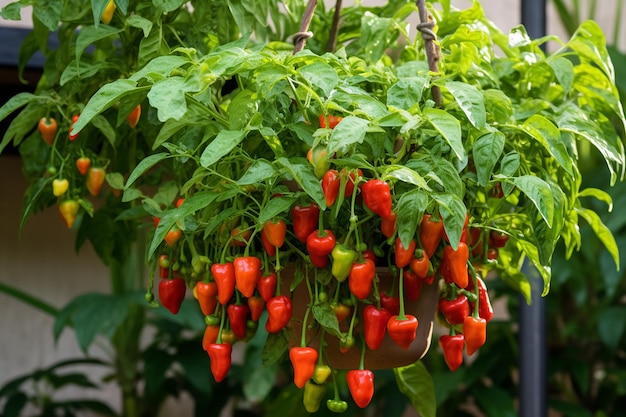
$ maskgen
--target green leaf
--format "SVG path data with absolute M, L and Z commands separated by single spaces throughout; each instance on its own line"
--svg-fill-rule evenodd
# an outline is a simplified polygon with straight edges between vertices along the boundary
M 157 81 L 152 87 L 147 95 L 150 105 L 157 109 L 157 116 L 160 122 L 165 122 L 170 119 L 179 120 L 184 116 L 187 111 L 186 92 L 192 89 L 185 78 L 176 76 Z
M 28 401 L 28 397 L 23 392 L 19 391 L 10 396 L 6 401 L 2 414 L 5 417 L 18 417 L 23 415 L 22 410 L 27 405 Z
M 272 333 L 268 334 L 267 339 L 262 352 L 262 363 L 264 367 L 269 367 L 278 363 L 286 353 L 289 347 L 289 339 L 285 332 L 280 332 L 278 333 Z
M 563 57 L 555 57 L 557 58 L 547 60 L 548 63 L 553 70 L 557 79 L 559 83 L 562 87 L 565 94 L 568 94 L 571 90 L 574 79 L 574 67 L 571 61 Z
M 37 7 L 33 7 L 33 20 L 38 20 L 45 25 L 46 28 L 52 32 L 57 30 L 61 19 L 63 8 L 63 3 L 58 1 L 47 1 L 45 2 L 37 3 Z
M 499 131 L 495 131 L 483 135 L 477 139 L 472 150 L 474 163 L 476 168 L 478 182 L 480 186 L 485 187 L 488 183 L 490 181 L 493 170 L 504 149 L 505 141 L 505 135 Z
M 449 81 L 445 83 L 445 87 L 454 97 L 460 107 L 474 127 L 481 129 L 485 126 L 486 120 L 486 114 L 483 95 L 477 88 L 470 84 L 464 82 L 454 81 Z
M 587 221 L 596 235 L 611 255 L 618 271 L 620 268 L 619 249 L 615 240 L 615 238 L 610 230 L 602 221 L 596 212 L 592 210 L 580 207 L 575 209 L 577 213 Z
M 136 14 L 133 14 L 126 19 L 126 24 L 129 26 L 141 29 L 143 31 L 144 37 L 148 37 L 151 31 L 153 25 L 151 21 L 140 16 Z M 162 58 L 172 58 L 168 56 Z
M 474 394 L 481 410 L 485 413 L 487 417 L 515 417 L 518 415 L 515 408 L 513 398 L 507 391 L 496 386 L 492 386 L 488 388 L 478 387 L 474 390 Z
M 157 153 L 149 156 L 140 161 L 132 172 L 131 172 L 124 188 L 127 189 L 142 175 L 151 168 L 158 163 L 167 158 L 171 156 L 169 153 Z
M 408 397 L 415 409 L 421 417 L 436 417 L 436 407 L 434 383 L 427 369 L 420 360 L 410 365 L 393 369 L 397 385 L 399 390 Z
M 556 160 L 559 164 L 568 174 L 573 175 L 573 163 L 561 138 L 561 134 L 559 130 L 553 123 L 543 116 L 535 114 L 523 123 L 523 130 L 540 143 Z
M 93 117 L 92 122 L 93 126 L 97 128 L 103 135 L 108 141 L 114 149 L 116 146 L 116 132 L 107 119 L 101 115 Z
M 606 40 L 602 28 L 595 22 L 591 20 L 587 20 L 580 25 L 568 43 L 567 46 L 580 56 L 587 59 L 603 70 L 606 75 L 613 81 L 615 78 L 614 69 L 611 62 L 610 57 L 606 48 Z
M 264 206 L 259 216 L 258 221 L 258 225 L 261 226 L 267 221 L 271 220 L 287 213 L 292 205 L 297 199 L 285 196 L 280 196 L 282 197 L 273 198 Z
M 129 79 L 137 82 L 144 78 L 158 76 L 158 79 L 168 76 L 172 71 L 188 63 L 190 61 L 187 57 L 175 55 L 169 55 L 165 56 L 159 56 L 149 61 L 143 68 L 132 75 Z
M 0 121 L 4 120 L 11 113 L 21 107 L 27 104 L 33 100 L 40 98 L 33 94 L 25 92 L 21 92 L 13 96 L 0 107 Z
M 332 155 L 337 152 L 342 153 L 346 153 L 350 145 L 363 142 L 369 123 L 367 120 L 352 116 L 347 116 L 333 129 L 328 142 L 328 154 Z
M 626 307 L 622 306 L 610 306 L 603 309 L 599 312 L 598 321 L 598 332 L 601 340 L 611 351 L 615 352 L 620 345 L 626 329 Z
M 415 235 L 418 224 L 428 203 L 428 195 L 419 189 L 415 189 L 402 194 L 395 205 L 395 211 L 397 215 L 397 221 L 398 234 L 404 247 L 408 247 L 411 240 Z
M 21 11 L 22 7 L 26 7 L 21 2 L 17 1 L 16 2 L 10 3 L 3 7 L 0 11 L 0 15 L 3 19 L 17 21 L 21 20 Z
M 533 203 L 548 226 L 548 227 L 552 227 L 554 212 L 554 198 L 550 186 L 543 180 L 541 178 L 530 175 L 526 175 L 512 178 L 513 184 L 523 192 Z
M 603 190 L 589 187 L 579 191 L 578 196 L 579 198 L 584 197 L 593 197 L 602 202 L 606 203 L 608 207 L 608 211 L 611 212 L 613 208 L 613 201 L 611 195 L 607 192 Z
M 115 35 L 122 32 L 124 28 L 117 28 L 113 26 L 105 25 L 101 25 L 97 27 L 90 25 L 88 26 L 83 26 L 79 32 L 76 41 L 75 51 L 76 57 L 76 61 L 80 62 L 80 58 L 87 47 L 102 39 Z
M 466 156 L 462 140 L 461 129 L 460 122 L 455 117 L 440 109 L 432 108 L 428 108 L 424 110 L 424 116 L 431 124 L 443 137 L 451 147 L 454 153 L 459 160 L 463 160 Z
M 248 169 L 236 183 L 240 185 L 257 184 L 272 178 L 278 173 L 271 163 L 265 159 L 260 159 L 256 159 Z
M 292 179 L 296 181 L 301 188 L 307 193 L 320 208 L 322 210 L 326 209 L 325 197 L 320 182 L 314 174 L 312 166 L 306 159 L 297 157 L 288 159 L 288 158 L 283 157 L 277 159 L 276 162 L 279 166 L 283 167 Z
M 443 221 L 445 230 L 452 248 L 456 250 L 461 237 L 465 220 L 467 209 L 462 199 L 455 194 L 447 193 L 438 193 L 433 195 L 439 206 L 439 211 Z
M 329 96 L 331 92 L 336 86 L 339 79 L 336 71 L 329 65 L 320 61 L 316 61 L 312 63 L 299 68 L 298 69 L 298 73 L 308 81 L 312 87 L 317 87 L 322 89 L 326 96 Z
M 370 62 L 375 63 L 383 56 L 387 48 L 398 38 L 399 32 L 396 23 L 393 19 L 380 17 L 375 15 L 366 10 L 361 20 L 361 35 L 360 42 L 362 46 L 364 55 Z
M 316 302 L 312 307 L 312 312 L 315 319 L 324 329 L 328 333 L 332 335 L 337 337 L 341 337 L 341 333 L 336 315 L 328 302 Z
M 246 136 L 248 132 L 243 130 L 221 130 L 218 134 L 207 146 L 202 153 L 200 160 L 201 166 L 207 168 L 214 164 L 229 153 L 236 147 L 237 147 Z
M 401 78 L 387 90 L 387 105 L 408 111 L 415 106 L 419 106 L 426 83 L 429 81 L 429 77 L 425 76 L 418 77 Z
M 396 165 L 390 165 L 383 174 L 383 179 L 385 180 L 388 178 L 394 178 L 407 183 L 412 184 L 420 188 L 425 190 L 430 191 L 430 188 L 427 183 L 425 179 L 417 172 L 410 168 L 404 166 Z
M 86 79 L 91 77 L 95 75 L 100 71 L 107 68 L 110 65 L 106 62 L 98 62 L 94 64 L 90 64 L 83 61 L 76 63 L 76 61 L 66 67 L 61 75 L 60 81 L 60 85 L 63 86 L 68 82 L 76 78 L 81 78 Z

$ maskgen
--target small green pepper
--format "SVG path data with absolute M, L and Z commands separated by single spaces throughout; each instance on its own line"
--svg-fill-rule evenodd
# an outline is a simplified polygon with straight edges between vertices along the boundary
M 327 388 L 325 384 L 319 385 L 310 380 L 305 383 L 304 390 L 303 403 L 306 411 L 310 413 L 314 413 L 318 411 L 320 404 L 322 399 L 326 393 L 326 388 Z

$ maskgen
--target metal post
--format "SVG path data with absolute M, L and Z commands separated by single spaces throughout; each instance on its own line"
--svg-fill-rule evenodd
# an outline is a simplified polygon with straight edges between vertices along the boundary
M 520 296 L 520 331 L 519 335 L 520 355 L 520 417 L 545 417 L 547 413 L 546 372 L 546 350 L 545 319 L 545 300 L 541 296 L 543 288 L 543 280 L 534 266 L 527 261 L 521 270 L 526 276 L 531 286 L 531 297 L 532 303 L 528 305 L 524 297 Z M 521 8 L 522 22 L 531 38 L 543 37 L 546 33 L 546 0 L 521 0 Z

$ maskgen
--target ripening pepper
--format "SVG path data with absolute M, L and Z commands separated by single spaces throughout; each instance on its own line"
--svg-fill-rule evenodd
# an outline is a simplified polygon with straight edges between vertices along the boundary
M 409 243 L 409 247 L 405 248 L 401 241 L 400 237 L 396 237 L 394 244 L 395 256 L 395 264 L 397 268 L 403 268 L 409 265 L 414 256 L 414 253 L 416 249 L 416 243 L 413 239 Z
M 353 263 L 349 274 L 348 281 L 350 292 L 357 298 L 362 300 L 367 298 L 371 292 L 373 281 L 376 275 L 375 265 L 371 260 L 367 259 L 360 262 L 355 262 Z
M 421 279 L 425 279 L 429 273 L 430 265 L 430 261 L 424 250 L 418 249 L 414 251 L 414 255 L 410 262 L 409 266 L 412 271 Z
M 164 237 L 164 240 L 169 247 L 173 247 L 180 239 L 182 236 L 182 232 L 175 224 L 166 234 Z
M 307 206 L 296 205 L 291 209 L 291 213 L 294 232 L 297 239 L 302 242 L 305 243 L 309 235 L 317 228 L 320 210 L 319 205 L 312 203 Z
M 212 373 L 216 382 L 220 382 L 224 380 L 230 370 L 231 364 L 232 345 L 228 343 L 214 343 L 207 346 L 207 352 L 210 358 L 210 365 Z
M 227 305 L 235 290 L 235 281 L 236 283 L 234 265 L 231 261 L 223 264 L 218 263 L 211 265 L 211 272 L 216 283 L 218 300 L 223 305 Z
M 72 228 L 78 213 L 80 207 L 79 203 L 75 200 L 65 200 L 60 202 L 58 206 L 58 210 L 61 217 L 64 223 L 68 228 Z
M 283 246 L 285 240 L 286 234 L 286 224 L 284 220 L 280 219 L 276 219 L 270 220 L 264 223 L 263 228 L 266 237 L 270 244 L 274 246 L 279 248 Z
M 53 195 L 57 197 L 63 196 L 69 187 L 69 181 L 66 179 L 54 179 L 52 185 L 53 191 Z
M 509 235 L 505 234 L 505 233 L 494 230 L 492 230 L 489 234 L 488 242 L 491 247 L 497 248 L 501 248 L 505 247 L 509 239 Z
M 227 344 L 232 345 L 238 340 L 237 337 L 232 330 L 233 329 L 223 329 L 221 333 L 221 335 L 222 343 L 226 343 Z
M 318 356 L 317 350 L 311 347 L 305 347 L 295 346 L 290 348 L 289 353 L 290 360 L 292 364 L 294 372 L 294 383 L 299 388 L 303 388 L 308 380 L 313 376 Z
M 373 350 L 377 350 L 383 342 L 388 322 L 391 317 L 390 312 L 383 308 L 378 308 L 373 305 L 368 305 L 363 312 L 363 329 L 365 342 L 369 349 Z
M 74 124 L 78 121 L 79 117 L 79 115 L 73 115 L 71 121 L 70 126 L 68 132 L 68 137 L 70 141 L 74 141 L 79 135 L 79 133 L 73 133 Z
M 332 115 L 324 116 L 326 115 L 320 114 L 319 117 L 320 128 L 326 128 L 327 126 L 331 129 L 335 129 L 336 125 L 340 123 L 343 118 L 339 116 Z M 326 121 L 326 120 L 326 116 L 328 118 L 328 125 Z
M 266 324 L 266 330 L 270 333 L 276 333 L 284 329 L 290 321 L 292 313 L 292 302 L 290 298 L 284 295 L 280 295 L 271 298 L 266 304 L 266 308 L 268 313 L 268 318 Z
M 444 225 L 442 221 L 435 221 L 430 214 L 424 214 L 421 223 L 420 222 L 419 235 L 421 244 L 428 258 L 432 258 L 443 236 L 444 230 Z
M 486 285 L 480 276 L 476 275 L 476 280 L 478 287 L 478 315 L 489 323 L 493 316 L 493 309 L 490 300 Z M 472 280 L 470 280 L 467 289 L 470 291 L 475 292 L 474 285 Z M 470 302 L 470 307 L 474 310 L 476 302 Z
M 390 337 L 397 345 L 405 349 L 407 349 L 416 337 L 416 332 L 418 325 L 418 321 L 415 316 L 407 314 L 403 317 L 396 315 L 390 317 L 387 324 L 387 330 Z
M 386 218 L 390 216 L 392 212 L 392 202 L 389 184 L 387 182 L 377 179 L 371 179 L 361 186 L 364 205 L 382 218 Z
M 134 129 L 137 125 L 141 115 L 141 106 L 139 103 L 127 117 L 127 120 L 131 129 Z
M 77 159 L 75 163 L 77 168 L 77 169 L 82 176 L 86 175 L 91 165 L 91 159 L 87 157 L 83 156 L 78 158 Z
M 86 182 L 86 186 L 89 193 L 93 196 L 97 196 L 99 195 L 105 180 L 106 173 L 104 169 L 100 167 L 90 167 L 87 173 Z
M 275 296 L 276 289 L 277 285 L 277 276 L 275 272 L 269 272 L 260 278 L 257 283 L 257 289 L 262 298 L 267 303 L 271 298 Z
M 333 169 L 329 169 L 322 178 L 321 182 L 321 186 L 324 194 L 327 207 L 331 207 L 335 202 L 338 196 L 340 190 L 341 180 L 338 171 Z
M 202 312 L 205 316 L 213 314 L 215 311 L 217 303 L 217 285 L 214 281 L 208 282 L 200 281 L 195 284 L 195 292 Z
M 248 299 L 248 305 L 250 312 L 251 319 L 255 322 L 258 321 L 265 307 L 265 301 L 261 297 L 254 295 Z
M 469 258 L 469 248 L 466 243 L 459 242 L 457 250 L 455 250 L 450 246 L 445 246 L 443 254 L 442 263 L 445 263 L 450 272 L 450 276 L 455 284 L 459 287 L 463 289 L 467 287 L 469 280 L 467 262 Z
M 317 268 L 324 268 L 329 263 L 328 255 L 330 255 L 336 243 L 336 239 L 332 231 L 326 229 L 322 231 L 318 230 L 314 230 L 306 239 L 306 246 L 312 262 Z
M 468 355 L 472 355 L 476 351 L 486 342 L 486 328 L 487 322 L 484 318 L 469 316 L 465 318 L 463 325 L 463 331 L 466 349 Z
M 318 144 L 318 145 L 312 148 L 307 156 L 307 158 L 312 166 L 313 166 L 313 170 L 316 177 L 321 179 L 325 173 L 330 167 L 330 162 L 328 152 L 326 147 Z
M 438 308 L 439 310 L 450 324 L 455 325 L 462 324 L 467 316 L 469 315 L 470 309 L 468 298 L 464 294 L 458 293 L 455 299 L 451 299 L 441 298 L 438 303 Z
M 423 281 L 411 270 L 404 271 L 403 282 L 404 295 L 406 299 L 412 302 L 417 301 L 421 292 L 421 289 Z
M 158 289 L 159 298 L 162 305 L 173 314 L 177 314 L 185 297 L 186 287 L 184 279 L 180 278 L 174 278 L 170 279 L 165 279 L 160 281 Z
M 396 225 L 397 217 L 396 213 L 392 211 L 392 213 L 387 217 L 381 219 L 381 227 L 380 225 L 381 233 L 387 238 L 391 238 L 395 234 L 396 230 Z
M 312 377 L 313 382 L 317 384 L 321 384 L 325 383 L 330 376 L 332 372 L 332 369 L 327 365 L 318 363 L 315 367 L 314 373 Z
M 398 315 L 400 310 L 400 302 L 399 298 L 391 295 L 389 295 L 385 292 L 380 292 L 380 298 L 381 306 L 386 310 L 392 315 Z
M 261 267 L 262 263 L 259 258 L 252 256 L 236 257 L 233 262 L 234 268 L 236 287 L 245 297 L 250 297 L 253 295 L 257 285 L 257 282 L 261 274 Z
M 261 237 L 261 241 L 264 248 L 266 252 L 270 257 L 274 257 L 276 254 L 276 246 L 272 245 L 267 237 L 266 231 L 263 228 L 260 233 Z
M 352 314 L 352 308 L 340 302 L 339 303 L 335 303 L 331 304 L 331 307 L 335 314 L 337 318 L 338 322 L 340 322 L 344 320 Z
M 318 411 L 321 401 L 325 395 L 327 389 L 326 384 L 318 384 L 310 380 L 305 383 L 303 397 L 303 404 L 306 411 L 310 413 L 314 413 Z
M 111 21 L 116 8 L 116 6 L 114 0 L 109 0 L 101 16 L 101 22 L 105 24 L 109 24 Z
M 338 282 L 343 282 L 349 276 L 352 264 L 357 258 L 357 252 L 342 244 L 336 244 L 331 253 L 332 260 L 333 260 L 331 269 L 332 275 L 336 278 Z
M 374 375 L 372 371 L 363 369 L 357 370 L 349 370 L 346 374 L 346 379 L 349 390 L 353 399 L 358 407 L 362 408 L 366 408 L 370 403 L 374 393 Z
M 234 333 L 237 338 L 242 339 L 246 336 L 246 323 L 249 312 L 248 306 L 243 304 L 230 304 L 227 308 L 227 313 L 231 329 Z
M 464 338 L 463 334 L 457 334 L 455 335 L 442 335 L 439 339 L 439 344 L 443 352 L 444 359 L 450 370 L 453 371 L 457 370 L 463 362 L 463 358 Z
M 48 145 L 52 145 L 54 141 L 58 129 L 58 125 L 55 119 L 51 118 L 44 117 L 40 119 L 38 125 L 38 129 L 40 133 L 42 138 Z

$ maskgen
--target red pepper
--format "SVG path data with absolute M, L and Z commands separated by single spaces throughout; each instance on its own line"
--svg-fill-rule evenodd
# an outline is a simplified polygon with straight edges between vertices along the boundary
M 89 157 L 82 156 L 77 159 L 75 163 L 77 168 L 77 169 L 82 176 L 86 175 L 91 165 L 91 161 Z
M 266 324 L 266 331 L 270 333 L 277 333 L 286 327 L 292 315 L 292 302 L 290 298 L 284 295 L 280 295 L 271 298 L 266 304 L 266 308 L 268 313 L 268 318 Z
M 444 316 L 450 325 L 455 325 L 462 324 L 467 316 L 469 316 L 470 308 L 468 300 L 466 296 L 460 293 L 453 299 L 441 298 L 438 303 L 438 309 Z
M 261 233 L 261 241 L 264 248 L 267 253 L 270 257 L 274 257 L 276 254 L 276 246 L 273 245 L 269 240 L 266 233 L 265 229 L 262 229 L 260 235 Z
M 133 129 L 137 126 L 141 113 L 141 106 L 142 105 L 138 104 L 127 117 L 127 120 L 131 129 Z
M 249 298 L 253 295 L 257 285 L 257 282 L 261 274 L 261 268 L 262 262 L 258 257 L 251 256 L 236 257 L 233 262 L 236 287 L 244 296 Z
M 318 224 L 320 209 L 318 205 L 312 202 L 310 205 L 306 206 L 297 205 L 292 208 L 291 213 L 293 226 L 295 235 L 298 240 L 304 243 L 312 232 L 317 228 Z
M 363 312 L 363 325 L 365 342 L 369 349 L 374 350 L 378 349 L 382 343 L 384 338 L 388 322 L 391 316 L 390 312 L 383 308 L 378 308 L 373 305 L 368 305 Z
M 355 185 L 357 181 L 357 177 L 361 177 L 363 174 L 361 169 L 357 169 L 357 175 L 355 175 L 354 170 L 351 170 L 348 175 L 348 180 L 346 183 L 344 194 L 344 197 L 349 197 L 353 195 Z M 340 177 L 346 175 L 346 170 L 344 167 L 340 173 Z
M 277 283 L 277 276 L 275 272 L 269 272 L 268 274 L 264 275 L 258 280 L 257 284 L 257 288 L 263 300 L 267 302 L 275 295 Z
M 418 325 L 418 321 L 415 316 L 407 314 L 404 318 L 399 315 L 391 316 L 387 324 L 387 330 L 390 337 L 397 345 L 405 349 L 407 349 L 415 338 Z
M 205 351 L 208 350 L 208 345 L 216 343 L 219 333 L 220 325 L 211 325 L 206 327 L 203 336 L 202 342 L 202 346 Z
M 404 288 L 404 294 L 407 299 L 412 302 L 416 301 L 419 297 L 421 291 L 422 283 L 423 282 L 414 272 L 410 270 L 406 270 L 404 273 L 403 284 Z
M 336 125 L 340 123 L 343 118 L 339 116 L 330 115 L 326 116 L 321 113 L 319 116 L 320 127 L 322 128 L 326 128 L 327 126 L 331 129 L 335 129 Z M 327 125 L 326 118 L 327 116 L 328 120 L 328 124 Z
M 385 292 L 380 292 L 380 298 L 381 306 L 386 310 L 392 315 L 398 315 L 400 310 L 400 301 L 398 297 L 393 296 L 389 295 Z
M 368 250 L 362 252 L 362 255 L 363 259 L 369 259 L 373 261 L 376 265 L 377 259 L 376 255 L 373 250 L 369 249 L 366 249 Z
M 405 248 L 401 241 L 399 237 L 396 237 L 394 245 L 395 253 L 395 261 L 396 267 L 401 268 L 408 266 L 413 258 L 416 247 L 416 242 L 413 240 L 410 241 L 408 248 Z
M 346 379 L 349 390 L 353 399 L 358 407 L 362 408 L 366 408 L 370 403 L 374 393 L 374 375 L 372 371 L 363 369 L 357 370 L 349 370 L 346 374 Z
M 349 288 L 351 293 L 356 297 L 362 300 L 367 298 L 371 292 L 372 284 L 376 274 L 375 265 L 371 260 L 366 259 L 361 262 L 353 262 L 348 279 Z
M 443 352 L 444 358 L 445 361 L 451 371 L 457 370 L 463 362 L 463 358 L 464 338 L 463 334 L 457 334 L 455 335 L 442 335 L 439 339 L 439 344 Z
M 377 179 L 371 179 L 361 186 L 363 201 L 366 207 L 382 218 L 386 218 L 390 216 L 392 212 L 392 202 L 389 184 L 384 181 Z
M 51 118 L 44 117 L 40 119 L 38 125 L 38 129 L 43 139 L 48 145 L 52 145 L 54 141 L 58 129 L 58 125 L 55 119 Z
M 227 305 L 235 290 L 235 270 L 234 265 L 231 261 L 227 263 L 219 264 L 213 264 L 211 267 L 211 271 L 217 286 L 218 295 L 218 301 L 223 305 Z
M 175 224 L 166 234 L 164 238 L 164 240 L 169 247 L 173 247 L 178 241 L 182 236 L 182 232 Z
M 486 285 L 480 276 L 476 275 L 476 279 L 478 287 L 478 315 L 489 323 L 493 316 L 493 309 L 490 300 Z M 471 279 L 469 283 L 467 289 L 470 291 L 475 292 L 474 285 Z M 475 307 L 475 302 L 469 302 L 473 310 Z
M 458 287 L 463 289 L 467 287 L 469 280 L 467 262 L 469 258 L 469 248 L 466 243 L 460 242 L 456 251 L 450 246 L 446 246 L 444 249 L 442 261 L 448 267 L 452 280 Z
M 185 297 L 186 287 L 184 279 L 180 278 L 169 279 L 161 280 L 158 290 L 159 297 L 161 304 L 173 314 L 177 314 Z
M 265 222 L 263 230 L 267 239 L 272 246 L 279 248 L 283 246 L 285 240 L 286 234 L 286 224 L 284 220 L 276 219 Z
M 483 252 L 483 247 L 482 232 L 480 228 L 474 228 L 470 228 L 469 233 L 469 244 L 471 252 L 474 257 L 480 257 Z
M 243 247 L 247 246 L 251 237 L 252 233 L 251 229 L 247 229 L 243 226 L 239 227 L 234 227 L 231 231 L 231 239 L 229 243 L 230 246 L 236 246 Z
M 265 307 L 265 302 L 262 297 L 257 296 L 253 296 L 248 299 L 248 305 L 250 312 L 251 318 L 254 322 L 258 321 Z
M 425 279 L 427 277 L 430 267 L 430 261 L 428 257 L 422 249 L 418 249 L 414 251 L 414 256 L 411 260 L 409 266 L 412 271 L 421 279 Z
M 318 356 L 317 350 L 311 347 L 300 347 L 297 346 L 290 348 L 289 353 L 290 360 L 292 364 L 294 372 L 294 383 L 299 388 L 303 388 L 308 380 L 313 376 Z
M 104 169 L 100 167 L 90 167 L 87 173 L 86 184 L 87 189 L 92 196 L 97 196 L 99 195 L 105 180 L 106 173 Z
M 210 282 L 205 282 L 201 281 L 196 283 L 195 288 L 198 301 L 202 312 L 205 316 L 213 314 L 215 310 L 217 303 L 217 285 L 214 281 Z
M 212 373 L 216 382 L 220 382 L 224 380 L 230 370 L 231 364 L 232 345 L 227 343 L 214 343 L 207 346 L 207 352 L 210 358 L 210 364 Z
M 469 316 L 465 318 L 463 325 L 463 331 L 467 353 L 468 355 L 472 355 L 477 350 L 486 343 L 486 328 L 487 322 L 484 318 Z
M 336 243 L 336 239 L 332 231 L 325 229 L 324 231 L 316 230 L 309 234 L 306 240 L 306 246 L 314 266 L 318 268 L 323 268 L 328 264 L 329 260 L 328 256 L 332 251 Z
M 234 333 L 237 338 L 242 339 L 246 336 L 246 323 L 249 312 L 249 309 L 247 305 L 239 304 L 230 304 L 227 308 L 227 313 L 231 329 Z
M 71 121 L 68 133 L 68 137 L 70 141 L 72 141 L 76 139 L 79 135 L 79 133 L 74 134 L 72 133 L 73 131 L 74 124 L 78 121 L 79 115 L 73 115 Z
M 321 185 L 324 194 L 327 207 L 331 207 L 335 202 L 338 196 L 340 188 L 341 182 L 338 171 L 333 169 L 326 171 L 321 181 Z
M 493 230 L 489 233 L 489 237 L 488 241 L 489 245 L 495 248 L 502 248 L 505 246 L 509 239 L 509 235 L 506 234 L 498 231 Z
M 424 214 L 420 225 L 419 234 L 421 244 L 427 256 L 431 259 L 435 252 L 443 236 L 444 230 L 444 225 L 442 221 L 433 221 L 431 214 Z
M 381 232 L 385 237 L 390 238 L 395 234 L 396 230 L 396 225 L 397 217 L 396 213 L 392 211 L 392 213 L 388 217 L 382 218 L 381 223 Z

